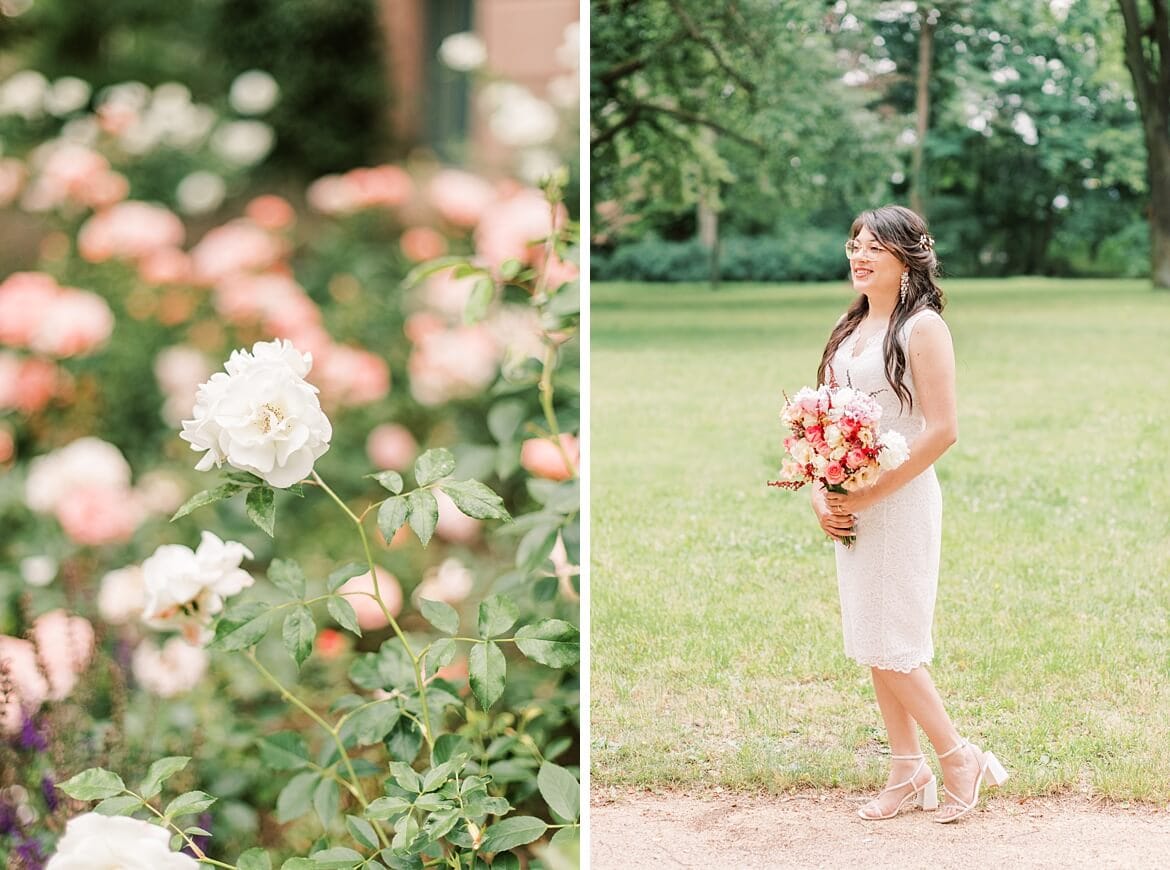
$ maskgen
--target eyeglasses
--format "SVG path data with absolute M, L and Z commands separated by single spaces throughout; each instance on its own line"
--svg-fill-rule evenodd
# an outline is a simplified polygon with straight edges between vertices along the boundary
M 873 259 L 884 253 L 888 253 L 887 249 L 879 245 L 873 244 L 868 244 L 864 245 L 855 239 L 850 239 L 845 242 L 845 249 L 847 258 L 851 260 L 863 256 L 869 259 Z

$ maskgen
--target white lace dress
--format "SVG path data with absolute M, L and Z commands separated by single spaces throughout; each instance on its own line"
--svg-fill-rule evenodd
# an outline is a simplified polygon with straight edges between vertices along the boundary
M 941 495 L 933 465 L 893 493 L 871 507 L 857 513 L 856 540 L 851 549 L 836 543 L 836 562 L 846 655 L 863 665 L 904 672 L 931 661 L 933 655 L 932 624 L 939 569 L 941 530 Z M 887 330 L 882 330 L 858 348 L 856 332 L 841 343 L 831 363 L 837 381 L 875 395 L 882 408 L 880 431 L 893 429 L 904 435 L 911 450 L 924 425 L 908 360 L 903 382 L 915 399 L 913 410 L 900 408 L 898 399 L 885 377 L 882 346 Z M 941 317 L 931 309 L 917 311 L 904 325 L 899 339 L 905 350 L 912 328 L 922 317 Z

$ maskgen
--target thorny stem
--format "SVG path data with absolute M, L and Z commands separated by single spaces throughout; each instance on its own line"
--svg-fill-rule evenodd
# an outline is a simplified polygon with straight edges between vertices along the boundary
M 368 537 L 361 518 L 356 515 L 323 480 L 314 469 L 311 473 L 314 480 L 334 501 L 354 523 L 360 536 L 370 573 L 374 597 L 390 625 L 402 644 L 410 659 L 419 691 L 423 730 L 424 737 L 429 748 L 433 750 L 434 740 L 426 694 L 426 684 L 421 667 L 421 655 L 416 655 L 398 623 L 381 597 L 380 585 L 377 581 L 376 569 Z

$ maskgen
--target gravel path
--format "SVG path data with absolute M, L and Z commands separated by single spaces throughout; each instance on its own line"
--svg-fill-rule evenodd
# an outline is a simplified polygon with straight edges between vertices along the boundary
M 638 870 L 642 868 L 769 868 L 964 868 L 1170 868 L 1170 807 L 1099 803 L 1076 797 L 1019 799 L 985 798 L 980 809 L 952 825 L 935 825 L 927 812 L 906 810 L 892 821 L 866 823 L 855 814 L 867 797 L 832 791 L 769 795 L 714 790 L 700 793 L 593 788 L 590 819 L 590 866 L 594 870 Z

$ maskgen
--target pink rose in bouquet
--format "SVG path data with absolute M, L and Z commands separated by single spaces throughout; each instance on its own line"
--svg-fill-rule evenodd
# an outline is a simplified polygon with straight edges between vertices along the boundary
M 769 481 L 769 485 L 794 490 L 818 480 L 829 491 L 844 493 L 872 485 L 880 473 L 898 467 L 909 457 L 908 446 L 903 436 L 895 431 L 878 432 L 882 408 L 872 396 L 849 387 L 842 387 L 832 383 L 813 389 L 805 386 L 787 401 L 780 417 L 793 434 L 783 440 L 787 455 L 782 463 L 780 481 Z M 848 547 L 856 538 L 850 536 L 843 541 Z

